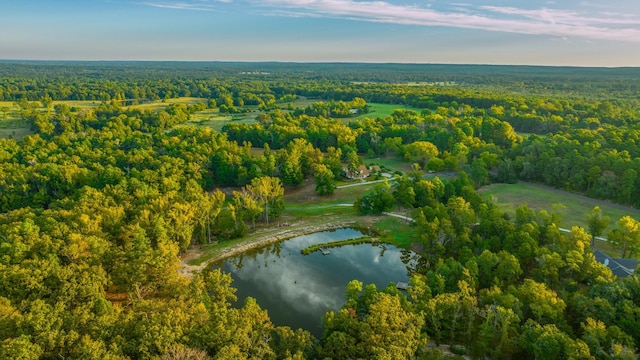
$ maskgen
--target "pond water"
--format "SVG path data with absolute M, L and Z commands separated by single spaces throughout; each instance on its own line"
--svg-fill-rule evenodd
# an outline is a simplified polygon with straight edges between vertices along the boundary
M 234 257 L 225 260 L 215 266 L 232 275 L 233 281 L 232 286 L 237 288 L 238 305 L 242 304 L 247 296 L 254 297 L 262 308 L 267 309 L 273 324 L 280 326 L 289 326 L 293 329 L 302 328 L 309 331 L 317 337 L 321 337 L 323 316 L 329 309 L 338 310 L 346 300 L 344 293 L 347 282 L 357 279 L 366 285 L 373 283 L 380 289 L 398 281 L 408 282 L 408 268 L 415 264 L 415 254 L 409 251 L 396 248 L 390 245 L 373 245 L 369 244 L 349 245 L 330 249 L 330 255 L 323 255 L 318 251 L 305 256 L 300 253 L 302 249 L 314 244 L 363 237 L 361 233 L 352 229 L 341 229 L 297 237 Z

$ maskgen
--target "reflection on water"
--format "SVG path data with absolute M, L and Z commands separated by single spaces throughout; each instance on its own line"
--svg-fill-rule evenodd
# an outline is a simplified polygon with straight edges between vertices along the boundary
M 407 269 L 413 266 L 414 256 L 409 252 L 398 249 L 390 245 L 375 245 L 365 244 L 331 248 L 331 255 L 324 256 L 318 251 L 305 256 L 300 253 L 303 248 L 314 244 L 360 237 L 361 233 L 351 229 L 341 229 L 334 231 L 317 233 L 298 237 L 237 256 L 215 265 L 232 274 L 234 281 L 232 285 L 238 289 L 236 294 L 241 305 L 247 296 L 256 298 L 261 307 L 268 310 L 270 317 L 274 324 L 306 329 L 320 337 L 322 317 L 328 309 L 338 310 L 345 301 L 344 290 L 349 281 L 357 279 L 366 284 L 374 283 L 379 289 L 385 287 L 391 282 L 408 281 Z

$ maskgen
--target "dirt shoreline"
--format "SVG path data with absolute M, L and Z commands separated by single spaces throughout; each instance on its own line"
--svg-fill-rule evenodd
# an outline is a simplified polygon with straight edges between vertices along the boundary
M 243 240 L 237 243 L 211 251 L 212 257 L 197 265 L 190 265 L 188 262 L 201 257 L 207 252 L 198 245 L 192 246 L 180 256 L 181 267 L 179 273 L 190 278 L 196 273 L 201 271 L 210 264 L 244 252 L 295 237 L 323 231 L 327 231 L 354 226 L 358 222 L 354 219 L 348 220 L 330 220 L 320 225 L 305 221 L 301 221 L 283 226 L 279 227 L 262 229 Z

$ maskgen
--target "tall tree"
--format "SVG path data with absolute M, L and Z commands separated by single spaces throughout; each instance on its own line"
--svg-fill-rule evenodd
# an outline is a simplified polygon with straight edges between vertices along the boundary
M 314 164 L 314 175 L 316 187 L 315 188 L 316 193 L 322 196 L 328 195 L 332 195 L 334 193 L 335 187 L 333 183 L 334 175 L 332 171 L 324 164 Z
M 255 193 L 248 191 L 246 188 L 241 191 L 233 191 L 233 197 L 236 210 L 240 213 L 239 216 L 249 218 L 252 223 L 252 228 L 255 229 L 255 221 L 259 215 L 264 212 L 263 205 L 257 197 Z
M 269 215 L 273 213 L 277 215 L 282 204 L 284 193 L 284 189 L 279 178 L 265 176 L 261 177 L 255 178 L 251 181 L 251 184 L 246 185 L 246 190 L 254 194 L 264 208 L 263 217 L 264 217 L 268 226 L 269 222 Z
M 595 206 L 587 217 L 587 221 L 589 233 L 591 236 L 591 246 L 594 247 L 595 245 L 595 238 L 600 236 L 609 224 L 610 220 L 609 216 L 603 216 L 602 211 L 599 206 Z
M 405 146 L 404 151 L 404 157 L 406 161 L 412 162 L 416 162 L 420 164 L 421 168 L 425 169 L 427 164 L 432 157 L 438 156 L 439 152 L 438 148 L 432 143 L 427 141 L 417 141 Z
M 621 257 L 624 258 L 631 256 L 636 256 L 640 254 L 640 222 L 637 220 L 629 216 L 624 216 L 617 221 L 617 228 L 609 232 L 608 240 L 617 249 L 621 251 Z

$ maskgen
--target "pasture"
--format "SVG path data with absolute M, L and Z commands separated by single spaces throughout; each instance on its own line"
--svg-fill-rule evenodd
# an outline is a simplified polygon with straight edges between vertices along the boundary
M 595 199 L 535 184 L 519 183 L 515 184 L 493 184 L 478 190 L 485 199 L 491 199 L 503 211 L 514 217 L 516 207 L 525 204 L 536 211 L 545 210 L 549 212 L 555 212 L 561 215 L 561 227 L 569 229 L 573 226 L 579 226 L 587 229 L 586 217 L 595 206 L 599 206 L 602 210 L 603 214 L 610 217 L 610 223 L 603 233 L 602 237 L 607 237 L 607 233 L 616 228 L 616 222 L 622 217 L 627 215 L 640 220 L 640 210 L 612 203 L 608 201 Z M 605 241 L 596 240 L 596 248 L 613 257 L 618 257 L 620 253 L 612 245 Z
M 229 114 L 219 113 L 218 110 L 207 109 L 203 111 L 197 112 L 191 115 L 191 119 L 183 125 L 190 125 L 202 127 L 208 127 L 219 132 L 222 130 L 223 126 L 232 122 L 237 122 L 250 125 L 254 123 L 258 112 L 254 111 L 246 113 L 236 114 Z
M 609 227 L 605 230 L 605 234 L 616 227 L 616 222 L 622 217 L 628 215 L 640 220 L 640 210 L 612 203 L 608 201 L 595 199 L 539 185 L 520 182 L 516 184 L 493 184 L 480 189 L 479 191 L 484 198 L 490 199 L 508 214 L 515 216 L 515 209 L 520 205 L 525 204 L 536 211 L 543 210 L 550 212 L 554 211 L 561 215 L 562 227 L 567 228 L 574 226 L 580 226 L 586 228 L 586 217 L 595 206 L 599 206 L 605 215 L 609 216 L 611 220 Z
M 0 101 L 0 138 L 9 138 L 19 140 L 33 133 L 28 124 L 21 116 L 19 107 L 10 101 Z

